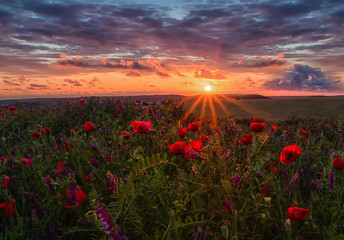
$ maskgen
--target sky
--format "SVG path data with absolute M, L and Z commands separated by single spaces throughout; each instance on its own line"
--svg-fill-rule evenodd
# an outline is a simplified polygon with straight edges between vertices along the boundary
M 0 99 L 35 97 L 63 97 L 162 94 L 174 94 L 191 95 L 203 93 L 205 86 L 210 86 L 213 93 L 230 94 L 295 95 L 335 95 L 344 93 L 344 5 L 342 0 L 270 1 L 179 0 L 119 1 L 97 1 L 33 0 L 1 0 L 0 9 Z

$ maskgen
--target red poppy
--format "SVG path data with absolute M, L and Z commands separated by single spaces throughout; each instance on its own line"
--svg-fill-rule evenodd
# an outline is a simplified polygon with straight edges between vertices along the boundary
M 41 138 L 42 136 L 39 132 L 35 132 L 31 135 L 35 138 Z
M 300 208 L 292 206 L 293 207 L 288 208 L 287 213 L 288 217 L 291 222 L 303 220 L 307 218 L 308 216 L 308 209 Z
M 243 144 L 244 145 L 249 145 L 252 141 L 252 136 L 248 134 L 247 136 L 245 133 L 239 141 L 239 143 Z
M 199 148 L 201 147 L 201 142 L 197 141 L 192 141 L 191 143 L 186 146 L 186 151 L 190 148 L 191 148 L 196 151 L 201 152 L 204 150 Z
M 169 146 L 169 150 L 173 153 L 177 155 L 184 155 L 186 153 L 186 149 L 187 145 L 185 142 L 181 141 L 178 141 L 173 144 Z
M 146 133 L 151 131 L 155 131 L 154 129 L 150 129 L 152 123 L 151 122 L 139 121 L 134 121 L 136 122 L 132 122 L 131 125 L 133 128 L 134 134 L 139 133 Z
M 27 167 L 31 167 L 32 165 L 32 160 L 27 158 L 22 158 L 21 160 Z
M 86 182 L 90 183 L 91 181 L 91 177 L 89 175 L 85 176 L 85 178 Z
M 183 118 L 182 121 L 183 123 L 187 121 L 187 118 Z
M 271 129 L 271 130 L 276 131 L 277 129 L 277 127 L 276 126 L 272 126 Z
M 332 163 L 335 169 L 338 170 L 344 169 L 344 164 L 343 159 L 342 161 L 340 157 L 338 157 L 334 159 Z
M 290 146 L 286 146 L 280 154 L 280 159 L 281 163 L 289 165 L 298 158 L 301 154 L 301 148 L 300 148 L 296 145 L 292 145 Z
M 255 132 L 261 132 L 265 126 L 267 124 L 265 123 L 258 123 L 258 120 L 256 116 L 253 120 L 253 121 L 250 125 L 251 130 Z
M 274 175 L 278 174 L 277 173 L 276 167 L 275 166 L 275 162 L 272 162 L 272 170 Z M 265 166 L 266 171 L 271 171 L 271 167 L 270 163 L 266 163 Z
M 72 127 L 72 128 L 74 131 L 78 131 L 80 129 L 76 127 Z
M 195 132 L 199 130 L 200 128 L 199 123 L 193 122 L 189 124 L 188 127 L 188 128 L 191 132 Z
M 71 100 L 67 100 L 68 103 L 71 103 Z
M 58 175 L 61 174 L 61 169 L 63 168 L 64 164 L 63 162 L 59 162 L 56 170 L 54 173 L 54 175 Z
M 79 104 L 84 104 L 85 103 L 85 99 L 81 99 L 78 103 Z
M 7 163 L 9 160 L 10 159 L 6 156 L 2 156 L 1 158 L 0 156 L 1 164 L 3 164 L 5 160 Z
M 303 130 L 301 130 L 301 133 L 306 136 L 307 136 L 307 131 Z
M 96 129 L 94 125 L 89 122 L 86 122 L 84 125 L 83 131 L 87 132 L 94 131 Z
M 11 215 L 12 214 L 16 211 L 16 209 L 14 205 L 15 201 L 15 199 L 12 199 L 8 202 L 7 202 L 0 204 L 0 208 L 4 209 L 5 211 L 6 218 L 9 218 Z
M 200 141 L 202 143 L 207 144 L 209 141 L 211 137 L 209 136 L 207 136 L 203 134 L 201 134 L 199 142 Z
M 5 180 L 1 180 L 2 182 L 2 184 L 6 189 L 8 185 L 10 181 L 10 180 L 8 176 L 5 176 Z
M 132 136 L 133 135 L 129 132 L 123 131 L 122 130 L 120 135 L 124 137 L 122 138 L 125 139 L 125 140 L 131 138 Z
M 14 111 L 16 108 L 13 106 L 9 106 L 9 109 L 10 111 Z
M 73 205 L 69 202 L 64 205 L 64 207 L 69 208 L 71 208 L 79 206 L 84 199 L 86 198 L 86 194 L 84 193 L 82 189 L 78 188 L 77 189 L 75 192 L 76 199 L 76 203 L 77 204 Z M 70 193 L 70 186 L 66 191 L 67 198 L 71 198 Z
M 187 128 L 181 128 L 177 134 L 177 136 L 183 139 L 184 139 L 185 136 L 187 132 Z
M 76 147 L 68 140 L 66 140 L 64 144 L 64 150 L 68 152 L 69 150 L 69 146 L 72 148 Z
M 51 126 L 50 128 L 46 127 L 45 126 L 42 130 L 42 133 L 46 134 L 51 132 Z

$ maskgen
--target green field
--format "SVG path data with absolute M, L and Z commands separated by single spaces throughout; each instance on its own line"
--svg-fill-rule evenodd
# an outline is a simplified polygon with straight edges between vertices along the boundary
M 221 117 L 233 116 L 236 118 L 249 118 L 257 116 L 263 119 L 272 120 L 284 120 L 294 116 L 301 117 L 314 117 L 318 116 L 329 117 L 334 117 L 340 120 L 344 120 L 344 97 L 319 97 L 276 99 L 263 99 L 241 100 L 228 99 L 217 96 L 217 99 L 222 103 L 218 103 L 213 97 L 214 115 L 211 109 L 211 104 L 208 99 L 204 105 L 201 99 L 194 109 L 193 112 L 202 113 L 202 107 L 204 110 L 203 117 L 207 117 L 211 119 L 213 115 Z M 190 98 L 183 99 L 186 109 L 190 109 L 198 98 L 198 96 Z

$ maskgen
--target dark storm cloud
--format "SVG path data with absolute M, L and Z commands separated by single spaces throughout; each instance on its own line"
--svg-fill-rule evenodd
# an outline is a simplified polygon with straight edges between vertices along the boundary
M 320 68 L 313 68 L 307 65 L 295 64 L 292 68 L 288 69 L 281 77 L 264 83 L 263 86 L 268 89 L 283 90 L 296 90 L 319 91 L 332 91 L 339 90 L 337 85 L 340 81 L 335 81 L 329 76 L 322 72 Z
M 28 88 L 27 86 L 27 89 L 32 90 L 45 90 L 50 88 L 46 85 L 38 84 L 30 84 Z
M 66 82 L 74 86 L 79 87 L 83 85 L 81 84 L 79 84 L 81 83 L 77 80 L 68 79 L 64 79 L 64 82 Z
M 71 59 L 67 58 L 63 58 L 56 61 L 57 65 L 77 67 L 86 68 L 104 68 L 119 69 L 123 69 L 136 70 L 136 72 L 131 72 L 127 73 L 135 77 L 137 72 L 141 71 L 141 73 L 150 74 L 156 74 L 162 77 L 169 77 L 168 70 L 173 70 L 169 66 L 165 65 L 162 60 L 156 59 L 146 59 L 134 61 L 120 59 L 119 61 L 112 60 L 102 57 L 98 59 L 83 57 L 76 57 Z
M 277 59 L 275 59 L 267 57 L 258 57 L 254 58 L 251 58 L 247 59 L 243 58 L 239 58 L 236 62 L 232 64 L 232 66 L 237 67 L 246 67 L 244 68 L 250 67 L 257 68 L 261 67 L 278 66 L 286 64 L 288 61 L 284 59 L 275 58 Z
M 3 80 L 3 81 L 6 85 L 15 86 L 21 86 L 21 84 L 13 82 L 14 81 L 7 80 Z

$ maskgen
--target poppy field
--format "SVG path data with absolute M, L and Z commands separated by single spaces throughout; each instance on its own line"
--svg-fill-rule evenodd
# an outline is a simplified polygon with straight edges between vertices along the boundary
M 175 101 L 165 101 L 161 103 L 143 104 L 138 98 L 134 101 L 124 101 L 114 98 L 88 98 L 37 107 L 8 106 L 0 108 L 0 239 L 217 239 L 344 239 L 344 172 L 343 123 L 335 118 L 291 118 L 281 121 L 270 121 L 261 117 L 236 119 L 222 116 L 209 120 L 189 111 Z

